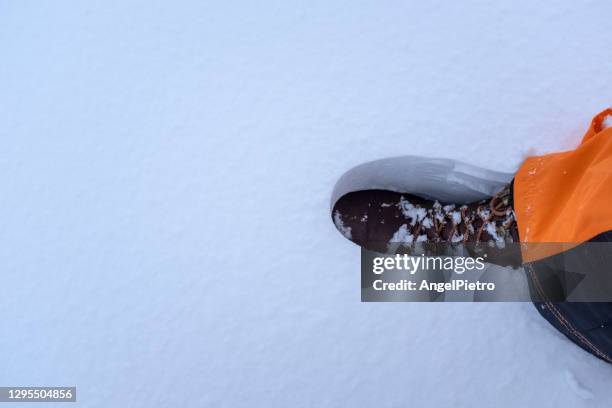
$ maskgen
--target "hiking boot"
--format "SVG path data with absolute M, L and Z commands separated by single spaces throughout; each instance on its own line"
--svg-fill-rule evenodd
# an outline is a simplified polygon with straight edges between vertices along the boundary
M 507 243 L 519 242 L 517 226 L 513 207 L 511 183 L 489 199 L 467 204 L 442 203 L 425 199 L 414 195 L 383 190 L 364 190 L 349 193 L 343 196 L 336 202 L 332 211 L 332 215 L 335 226 L 343 235 L 361 247 L 379 252 L 392 252 L 400 245 L 405 248 L 415 247 L 418 243 L 428 243 L 481 248 L 493 256 L 488 261 L 502 265 L 518 265 L 521 261 L 516 259 L 516 249 L 510 254 L 503 254 Z M 511 247 L 518 249 L 516 245 Z

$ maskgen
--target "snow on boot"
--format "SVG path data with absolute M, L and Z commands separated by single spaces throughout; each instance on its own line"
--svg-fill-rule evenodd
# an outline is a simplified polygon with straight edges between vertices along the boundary
M 431 242 L 444 242 L 451 246 L 465 246 L 485 244 L 487 248 L 498 248 L 502 257 L 487 261 L 501 265 L 505 263 L 503 245 L 509 242 L 520 242 L 519 259 L 527 272 L 530 294 L 539 313 L 552 325 L 580 347 L 608 363 L 612 362 L 612 301 L 589 298 L 590 291 L 583 291 L 581 300 L 566 300 L 575 286 L 568 277 L 579 275 L 601 279 L 601 288 L 607 288 L 612 247 L 612 208 L 609 204 L 612 196 L 612 108 L 608 108 L 594 117 L 581 142 L 575 149 L 563 152 L 527 157 L 514 175 L 486 171 L 465 163 L 412 157 L 384 159 L 359 166 L 343 175 L 332 196 L 332 218 L 339 231 L 347 238 L 367 249 L 380 250 L 380 242 L 388 246 L 395 243 L 410 247 Z M 472 195 L 474 201 L 491 194 L 490 199 L 462 205 L 458 203 L 440 203 L 422 198 L 427 197 L 448 197 L 452 199 Z M 493 191 L 513 177 L 512 183 L 493 196 Z M 418 192 L 414 195 L 382 190 L 387 188 Z M 509 245 L 505 248 L 515 248 L 519 245 Z
M 519 242 L 516 222 L 512 205 L 511 183 L 489 199 L 467 204 L 445 203 L 429 200 L 410 194 L 405 194 L 383 190 L 365 190 L 348 193 L 337 200 L 332 211 L 332 215 L 335 226 L 345 237 L 364 248 L 380 252 L 386 248 L 386 252 L 392 252 L 399 246 L 412 247 L 420 243 L 449 244 L 453 246 L 466 245 L 484 247 L 490 253 L 498 248 L 494 263 L 516 265 L 521 263 L 516 258 L 516 251 L 506 259 L 499 259 L 507 243 Z

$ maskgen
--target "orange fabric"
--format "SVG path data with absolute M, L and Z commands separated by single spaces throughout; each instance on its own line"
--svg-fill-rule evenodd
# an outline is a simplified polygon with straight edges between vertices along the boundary
M 579 145 L 575 150 L 541 156 L 529 157 L 520 167 L 515 177 L 514 186 L 514 204 L 520 240 L 523 245 L 523 261 L 528 262 L 558 253 L 584 242 L 604 232 L 612 230 L 612 128 L 602 129 L 603 121 L 608 115 L 612 115 L 612 109 L 606 109 L 593 118 L 591 125 Z M 541 243 L 556 243 L 557 245 L 543 244 Z

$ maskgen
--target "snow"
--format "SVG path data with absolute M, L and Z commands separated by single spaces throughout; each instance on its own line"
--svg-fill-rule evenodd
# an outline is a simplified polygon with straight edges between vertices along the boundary
M 338 178 L 348 169 L 374 159 L 406 155 L 453 158 L 502 172 L 512 172 L 527 155 L 570 149 L 578 143 L 592 116 L 611 103 L 609 28 L 610 3 L 501 1 L 495 2 L 304 2 L 91 1 L 13 2 L 0 4 L 0 112 L 1 256 L 4 293 L 0 298 L 2 385 L 77 385 L 78 405 L 90 407 L 212 406 L 423 407 L 523 406 L 608 407 L 612 402 L 611 367 L 573 345 L 541 318 L 531 304 L 360 304 L 359 250 L 336 231 L 329 213 L 329 197 Z
M 458 211 L 452 211 L 451 216 L 454 224 L 458 224 L 457 225 L 461 223 L 461 213 Z
M 607 114 L 603 121 L 602 126 L 603 129 L 608 129 L 606 128 L 612 127 L 612 116 Z M 566 174 L 565 171 L 564 174 Z
M 499 235 L 496 229 L 495 224 L 491 222 L 488 222 L 485 224 L 485 228 L 487 232 L 495 241 L 496 246 L 500 247 L 501 248 L 505 247 L 505 241 L 503 237 Z
M 350 239 L 352 238 L 352 231 L 351 227 L 346 226 L 342 220 L 341 215 L 339 211 L 335 211 L 333 218 L 335 224 L 337 228 L 345 238 Z M 365 221 L 362 216 L 361 222 Z
M 565 378 L 571 390 L 579 397 L 585 400 L 589 400 L 593 398 L 593 394 L 589 389 L 585 387 L 577 380 L 572 372 L 566 369 L 565 374 Z
M 428 238 L 426 234 L 421 234 L 416 238 L 415 243 L 425 242 L 428 241 Z
M 399 206 L 405 218 L 410 219 L 410 223 L 413 227 L 417 222 L 420 223 L 424 219 L 427 214 L 427 210 L 424 208 L 418 207 L 414 205 L 408 200 L 403 197 L 400 198 Z
M 484 208 L 480 208 L 478 211 L 478 214 L 482 220 L 487 220 L 489 217 L 491 213 L 489 209 Z
M 403 224 L 393 235 L 391 239 L 390 238 L 389 243 L 401 243 L 412 244 L 414 239 L 414 236 L 410 233 L 410 229 L 409 228 L 406 224 Z
M 451 239 L 451 242 L 455 243 L 462 242 L 464 239 L 464 235 L 462 234 L 455 233 Z

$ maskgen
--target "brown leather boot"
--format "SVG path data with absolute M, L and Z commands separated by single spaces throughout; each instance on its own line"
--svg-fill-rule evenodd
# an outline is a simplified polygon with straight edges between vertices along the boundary
M 362 247 L 380 252 L 382 244 L 409 247 L 421 243 L 437 243 L 455 246 L 463 245 L 472 247 L 479 246 L 496 255 L 490 262 L 505 264 L 516 264 L 498 257 L 503 254 L 506 243 L 519 242 L 516 222 L 512 205 L 512 189 L 510 184 L 489 199 L 467 204 L 441 203 L 424 199 L 414 195 L 382 190 L 364 190 L 346 194 L 337 201 L 332 211 L 333 220 L 337 228 L 344 236 Z M 515 250 L 511 256 L 516 256 Z

